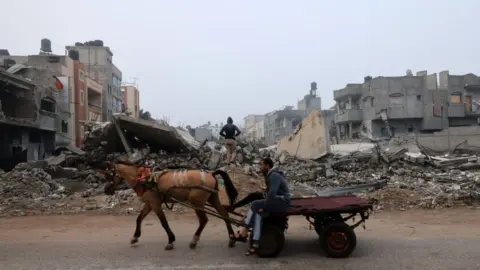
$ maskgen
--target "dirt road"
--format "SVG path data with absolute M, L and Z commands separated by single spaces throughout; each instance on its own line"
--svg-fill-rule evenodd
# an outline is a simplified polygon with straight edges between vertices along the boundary
M 227 235 L 224 223 L 211 217 L 196 251 L 190 250 L 188 244 L 197 225 L 196 220 L 192 215 L 169 213 L 168 217 L 172 228 L 177 237 L 176 248 L 172 251 L 163 251 L 167 240 L 164 231 L 152 214 L 144 221 L 143 234 L 137 247 L 130 247 L 129 242 L 134 230 L 135 216 L 74 216 L 28 217 L 0 219 L 0 259 L 3 269 L 144 269 L 336 269 L 480 269 L 480 211 L 472 210 L 444 210 L 440 212 L 423 211 L 393 212 L 375 214 L 367 224 L 367 230 L 357 229 L 358 246 L 350 259 L 329 259 L 323 256 L 319 250 L 315 232 L 311 231 L 303 218 L 292 218 L 287 236 L 287 245 L 278 259 L 263 259 L 243 256 L 246 249 L 245 244 L 238 243 L 236 248 L 227 248 Z

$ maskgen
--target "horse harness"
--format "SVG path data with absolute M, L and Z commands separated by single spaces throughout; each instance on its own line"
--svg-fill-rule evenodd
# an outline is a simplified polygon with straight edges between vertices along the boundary
M 136 184 L 132 188 L 137 194 L 138 196 L 142 196 L 146 190 L 154 190 L 159 191 L 158 186 L 156 181 L 157 177 L 161 176 L 171 171 L 166 169 L 159 171 L 155 171 L 155 167 L 153 170 L 147 167 L 140 167 L 137 171 L 137 180 Z M 199 188 L 207 190 L 212 192 L 216 192 L 216 191 L 205 186 L 206 182 L 206 178 L 207 172 L 204 170 L 200 170 L 201 183 L 200 187 L 194 187 L 188 186 L 188 169 L 183 169 L 181 170 L 174 170 L 172 178 L 172 185 L 173 186 L 162 192 L 166 196 L 172 189 L 177 188 Z

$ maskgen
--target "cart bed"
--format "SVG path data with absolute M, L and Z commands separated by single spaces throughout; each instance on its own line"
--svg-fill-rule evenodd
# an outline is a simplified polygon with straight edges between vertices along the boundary
M 275 213 L 271 215 L 275 216 L 307 215 L 331 212 L 343 213 L 343 212 L 347 213 L 357 211 L 367 210 L 372 208 L 372 204 L 354 195 L 346 195 L 342 196 L 320 196 L 304 198 L 292 198 L 291 203 L 293 206 L 289 208 L 286 212 L 282 213 Z

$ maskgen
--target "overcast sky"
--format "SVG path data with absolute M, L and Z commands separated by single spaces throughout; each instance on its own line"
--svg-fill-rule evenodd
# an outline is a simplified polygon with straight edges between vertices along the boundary
M 171 124 L 185 123 L 195 126 L 207 121 L 220 122 L 230 116 L 239 124 L 247 114 L 263 114 L 285 105 L 293 105 L 307 93 L 311 82 L 316 80 L 324 109 L 334 105 L 332 90 L 344 87 L 348 83 L 362 82 L 364 76 L 402 76 L 408 68 L 414 72 L 425 69 L 432 73 L 448 69 L 453 74 L 480 73 L 480 26 L 479 19 L 480 1 L 472 0 L 382 0 L 335 0 L 288 1 L 280 0 L 138 0 L 134 1 L 94 0 L 73 1 L 67 0 L 18 0 L 2 1 L 0 21 L 0 48 L 7 48 L 13 55 L 38 54 L 41 38 L 50 38 L 54 53 L 64 54 L 64 47 L 77 41 L 100 39 L 114 52 L 113 62 L 122 70 L 124 79 L 138 77 L 141 107 L 151 112 L 156 117 L 169 116 Z

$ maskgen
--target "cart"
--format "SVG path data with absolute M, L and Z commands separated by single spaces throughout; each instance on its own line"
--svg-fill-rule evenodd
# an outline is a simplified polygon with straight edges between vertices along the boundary
M 259 246 L 256 253 L 261 257 L 275 257 L 279 255 L 284 248 L 285 240 L 285 232 L 288 227 L 288 217 L 303 215 L 314 228 L 320 239 L 320 246 L 323 251 L 328 257 L 337 258 L 343 258 L 347 257 L 354 251 L 357 241 L 355 233 L 353 229 L 364 223 L 372 209 L 372 204 L 354 195 L 348 195 L 344 196 L 323 196 L 304 198 L 295 198 L 291 200 L 294 206 L 284 213 L 275 213 L 263 219 L 262 230 Z M 351 225 L 346 223 L 347 220 L 353 219 L 359 214 L 360 220 Z

